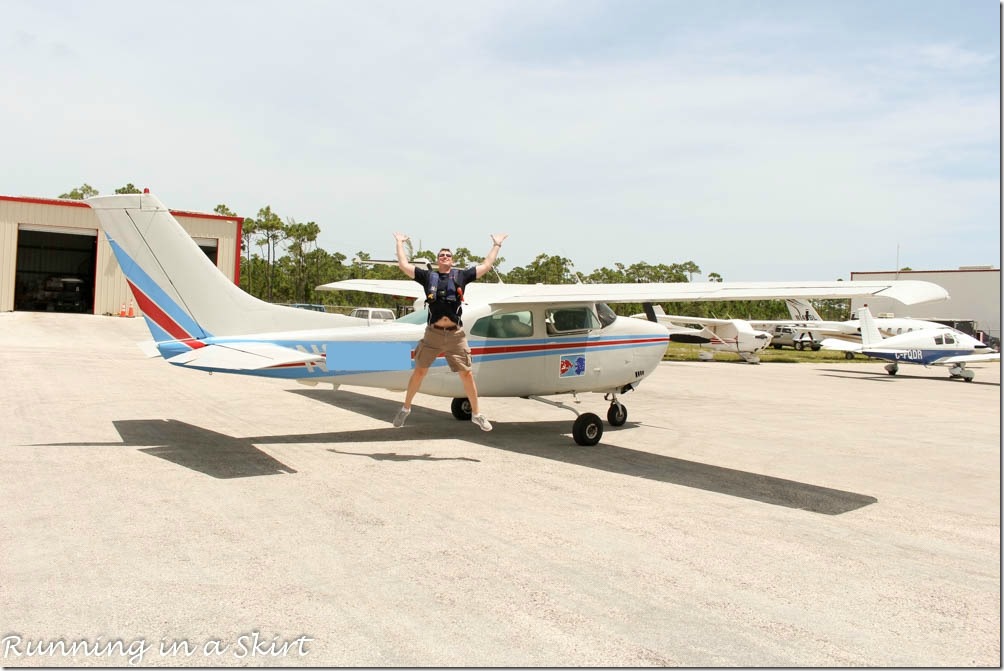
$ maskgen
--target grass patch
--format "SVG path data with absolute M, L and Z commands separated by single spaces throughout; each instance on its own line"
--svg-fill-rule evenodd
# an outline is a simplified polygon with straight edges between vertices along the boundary
M 762 363 L 863 363 L 871 360 L 867 357 L 858 354 L 852 359 L 847 359 L 844 352 L 840 351 L 822 349 L 818 351 L 807 350 L 801 351 L 786 348 L 776 349 L 770 347 L 759 354 Z M 698 353 L 702 350 L 696 345 L 670 342 L 663 359 L 665 361 L 699 361 Z M 713 351 L 715 361 L 728 361 L 743 362 L 742 358 L 738 354 L 718 351 Z

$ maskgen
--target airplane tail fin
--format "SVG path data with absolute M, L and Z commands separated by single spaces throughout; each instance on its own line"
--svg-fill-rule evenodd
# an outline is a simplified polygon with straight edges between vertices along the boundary
M 95 212 L 155 341 L 199 339 L 207 337 L 358 325 L 359 319 L 269 304 L 247 294 L 225 277 L 160 201 L 150 193 L 92 197 L 84 200 Z
M 883 338 L 868 308 L 863 307 L 858 310 L 858 314 L 862 341 L 862 348 L 866 348 L 873 347 L 881 343 Z
M 798 321 L 822 321 L 821 317 L 808 300 L 793 298 L 787 298 L 785 301 L 792 319 Z
M 657 323 L 660 321 L 658 317 L 666 315 L 661 305 L 648 302 L 642 304 L 647 319 L 652 322 Z

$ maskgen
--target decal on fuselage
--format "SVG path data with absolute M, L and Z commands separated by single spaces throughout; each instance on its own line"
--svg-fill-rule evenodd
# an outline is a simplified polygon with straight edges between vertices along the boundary
M 570 356 L 561 356 L 559 363 L 559 377 L 571 377 L 584 375 L 585 369 L 585 355 L 574 355 Z

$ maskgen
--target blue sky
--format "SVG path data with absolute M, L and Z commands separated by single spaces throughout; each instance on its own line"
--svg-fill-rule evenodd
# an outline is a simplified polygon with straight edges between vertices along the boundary
M 503 269 L 527 264 L 539 253 L 566 256 L 583 272 L 618 263 L 694 263 L 729 280 L 847 279 L 852 271 L 891 270 L 898 264 L 924 270 L 1000 264 L 1000 8 L 996 0 L 790 2 L 645 0 L 393 2 L 45 2 L 5 0 L 0 34 L 0 126 L 3 130 L 0 194 L 53 197 L 87 182 L 105 195 L 128 183 L 150 188 L 171 208 L 210 212 L 219 202 L 250 218 L 267 204 L 282 217 L 319 223 L 323 248 L 391 257 L 394 231 L 405 231 L 425 247 L 462 246 L 487 254 L 492 232 L 509 232 Z

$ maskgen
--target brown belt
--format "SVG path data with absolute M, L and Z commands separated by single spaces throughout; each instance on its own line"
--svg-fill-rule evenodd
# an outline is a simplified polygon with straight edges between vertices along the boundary
M 443 327 L 432 324 L 431 328 L 438 330 L 446 331 L 450 332 L 458 330 L 458 327 L 456 326 Z

